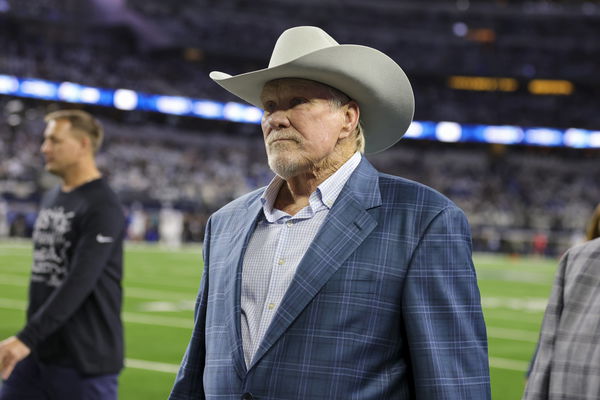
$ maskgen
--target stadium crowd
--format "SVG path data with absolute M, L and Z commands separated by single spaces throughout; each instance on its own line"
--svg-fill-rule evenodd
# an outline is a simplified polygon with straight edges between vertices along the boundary
M 433 2 L 425 7 L 418 1 L 309 1 L 302 7 L 291 1 L 257 0 L 170 2 L 147 0 L 31 0 L 25 8 L 16 0 L 0 0 L 0 74 L 73 82 L 102 88 L 125 88 L 153 94 L 179 95 L 223 101 L 234 100 L 208 78 L 208 71 L 219 70 L 234 74 L 263 67 L 275 37 L 290 25 L 314 24 L 324 28 L 343 43 L 361 43 L 380 49 L 398 61 L 410 77 L 416 96 L 416 120 L 567 128 L 572 127 L 598 129 L 600 116 L 595 106 L 600 90 L 598 78 L 600 43 L 600 6 L 593 2 L 533 1 Z M 473 145 L 452 145 L 407 140 L 382 154 L 369 157 L 378 168 L 426 183 L 452 198 L 466 211 L 473 227 L 476 248 L 518 252 L 531 250 L 534 235 L 542 252 L 556 253 L 570 244 L 572 235 L 584 231 L 586 220 L 600 199 L 600 191 L 592 184 L 599 173 L 594 152 Z M 203 224 L 210 213 L 229 200 L 269 182 L 270 176 L 258 127 L 240 124 L 224 125 L 185 121 L 177 117 L 158 118 L 154 115 L 104 110 L 101 115 L 109 137 L 98 161 L 126 206 L 145 215 L 144 232 L 132 234 L 139 239 L 155 240 L 160 237 L 159 210 L 168 204 L 183 212 L 183 240 L 202 240 Z M 38 103 L 25 105 L 5 96 L 0 99 L 0 217 L 0 234 L 28 235 L 41 192 L 54 182 L 40 170 L 39 139 L 44 106 Z M 452 75 L 508 77 L 518 82 L 514 91 L 457 90 L 448 83 Z M 533 95 L 527 90 L 529 80 L 537 78 L 568 80 L 574 87 L 572 95 Z
M 483 250 L 517 252 L 533 252 L 533 237 L 541 234 L 546 237 L 547 245 L 543 252 L 554 255 L 569 245 L 572 237 L 582 235 L 587 221 L 600 197 L 600 190 L 594 183 L 600 174 L 597 151 L 539 149 L 467 144 L 446 144 L 405 139 L 391 149 L 368 158 L 381 170 L 425 183 L 445 194 L 465 210 L 471 224 L 476 248 Z M 171 208 L 182 213 L 181 241 L 201 241 L 207 216 L 232 199 L 268 183 L 273 176 L 268 167 L 258 125 L 249 127 L 255 134 L 228 134 L 207 131 L 201 132 L 179 127 L 175 124 L 129 123 L 111 119 L 107 113 L 103 119 L 108 138 L 98 158 L 98 163 L 131 215 L 144 215 L 144 231 L 129 235 L 134 240 L 160 240 L 160 209 Z M 26 107 L 21 100 L 2 101 L 5 112 L 0 121 L 3 139 L 0 144 L 0 195 L 8 205 L 5 215 L 9 232 L 15 236 L 30 235 L 40 194 L 55 182 L 43 170 L 39 149 L 42 117 L 48 106 Z M 7 110 L 12 110 L 7 119 Z
M 468 123 L 590 128 L 600 126 L 600 117 L 594 106 L 600 87 L 596 72 L 600 66 L 600 44 L 596 39 L 600 33 L 600 6 L 591 2 L 474 2 L 436 3 L 424 8 L 416 2 L 338 2 L 330 1 L 310 2 L 304 7 L 285 1 L 274 4 L 273 0 L 169 2 L 131 0 L 109 2 L 114 7 L 108 11 L 102 1 L 36 0 L 27 7 L 19 7 L 17 0 L 3 0 L 6 6 L 0 10 L 0 74 L 73 82 L 100 87 L 133 89 L 148 93 L 178 95 L 227 101 L 233 99 L 208 79 L 208 72 L 217 69 L 231 73 L 262 68 L 276 36 L 288 26 L 310 24 L 323 27 L 344 43 L 363 43 L 380 49 L 399 62 L 410 77 L 416 93 L 416 119 Z M 516 80 L 516 86 L 509 90 L 473 91 L 452 89 L 448 78 L 457 76 L 505 77 Z M 533 95 L 527 90 L 530 79 L 568 80 L 574 87 L 572 95 Z M 89 23 L 81 25 L 82 12 Z M 238 32 L 255 32 L 250 37 Z

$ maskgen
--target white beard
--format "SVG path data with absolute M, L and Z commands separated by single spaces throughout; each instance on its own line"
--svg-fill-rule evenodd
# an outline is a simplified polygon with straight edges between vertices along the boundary
M 273 172 L 279 176 L 284 179 L 288 179 L 297 175 L 304 171 L 308 170 L 309 164 L 306 160 L 299 160 L 295 157 L 286 157 L 285 152 L 276 151 L 276 155 L 268 155 L 268 164 L 270 168 Z

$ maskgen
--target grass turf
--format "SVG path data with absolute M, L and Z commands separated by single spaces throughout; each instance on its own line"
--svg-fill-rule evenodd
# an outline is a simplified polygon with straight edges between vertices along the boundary
M 127 244 L 126 250 L 124 286 L 125 290 L 124 311 L 127 367 L 120 376 L 120 398 L 124 400 L 144 399 L 149 400 L 167 399 L 176 371 L 190 336 L 193 316 L 193 305 L 202 269 L 201 252 L 199 246 L 174 251 L 154 246 Z M 537 340 L 539 328 L 557 264 L 557 259 L 521 258 L 476 254 L 474 259 L 478 275 L 488 333 L 493 399 L 498 400 L 516 400 L 521 398 L 525 380 L 524 374 Z M 0 242 L 0 340 L 14 334 L 22 327 L 31 259 L 30 243 Z

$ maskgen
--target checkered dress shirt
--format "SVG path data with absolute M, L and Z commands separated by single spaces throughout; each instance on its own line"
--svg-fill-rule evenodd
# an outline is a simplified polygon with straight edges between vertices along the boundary
M 296 272 L 297 267 L 317 233 L 343 187 L 361 160 L 361 153 L 355 153 L 343 166 L 318 186 L 317 190 L 311 194 L 308 205 L 293 216 L 273 207 L 275 201 L 284 180 L 276 176 L 271 182 L 261 198 L 263 206 L 263 213 L 250 239 L 243 263 L 241 299 L 241 328 L 245 362 L 248 367 L 272 319 Z

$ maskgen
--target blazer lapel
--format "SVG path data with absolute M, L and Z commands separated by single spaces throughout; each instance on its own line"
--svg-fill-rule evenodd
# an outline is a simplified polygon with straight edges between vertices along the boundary
M 262 207 L 260 196 L 262 192 L 254 200 L 250 199 L 246 205 L 246 209 L 242 210 L 238 220 L 230 227 L 236 234 L 231 240 L 231 250 L 225 261 L 227 265 L 235 266 L 235 274 L 232 274 L 232 278 L 229 282 L 229 287 L 225 289 L 226 296 L 224 312 L 229 313 L 227 320 L 229 321 L 228 328 L 228 335 L 230 340 L 235 371 L 242 380 L 246 373 L 246 366 L 243 353 L 242 337 L 241 332 L 241 305 L 240 301 L 241 295 L 242 269 L 244 252 L 247 247 L 250 237 L 255 228 L 258 215 Z
M 350 178 L 331 209 L 319 232 L 313 241 L 299 265 L 293 280 L 290 285 L 253 359 L 250 370 L 275 343 L 343 263 L 367 237 L 377 225 L 376 219 L 367 210 L 381 205 L 381 198 L 378 183 L 378 173 L 364 157 Z

